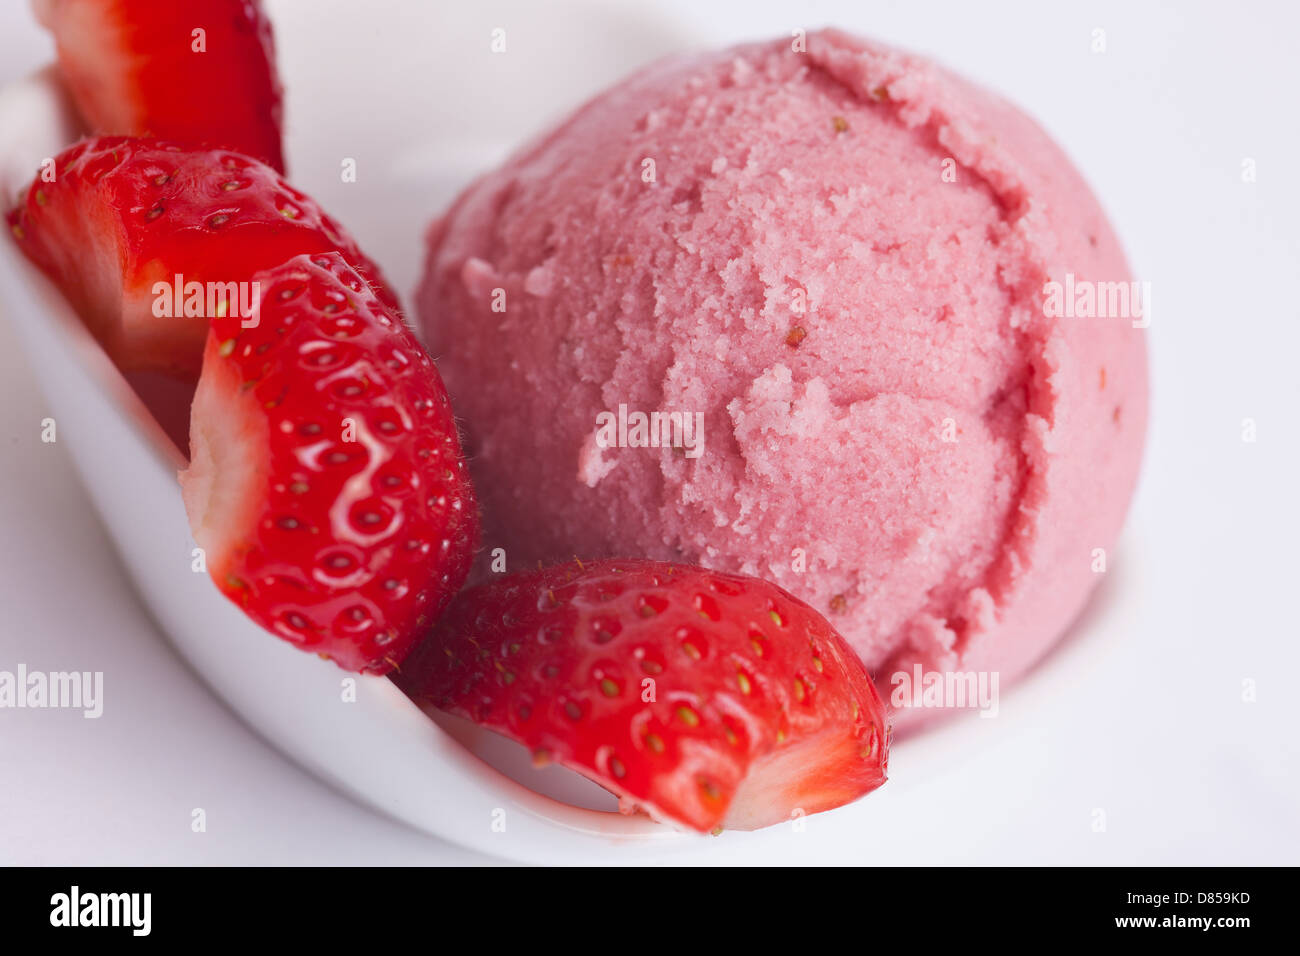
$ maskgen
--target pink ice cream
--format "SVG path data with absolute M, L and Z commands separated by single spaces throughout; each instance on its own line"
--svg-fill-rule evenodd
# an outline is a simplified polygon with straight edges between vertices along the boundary
M 542 560 L 621 555 L 683 560 L 770 578 L 828 615 L 889 695 L 892 674 L 914 668 L 999 672 L 1003 687 L 1056 641 L 1099 579 L 1099 556 L 1117 537 L 1137 475 L 1146 421 L 1146 346 L 1136 303 L 1121 317 L 1059 317 L 1045 292 L 1049 280 L 1081 287 L 1132 279 L 1119 244 L 1090 189 L 1056 145 L 1017 108 L 924 60 L 833 31 L 811 34 L 802 53 L 788 39 L 659 63 L 610 90 L 471 187 L 430 230 L 428 269 L 418 300 L 428 339 L 463 419 L 486 523 L 485 548 L 503 548 L 511 570 Z M 621 405 L 630 426 L 638 412 L 702 413 L 703 437 L 678 433 L 678 447 L 609 447 Z

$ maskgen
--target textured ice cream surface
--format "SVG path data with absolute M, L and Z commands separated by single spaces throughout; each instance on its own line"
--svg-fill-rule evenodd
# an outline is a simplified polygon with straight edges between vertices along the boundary
M 1034 122 L 1009 104 L 924 60 L 833 31 L 811 34 L 802 53 L 785 40 L 661 62 L 603 94 L 469 188 L 430 230 L 427 272 L 419 296 L 421 319 L 464 424 L 486 523 L 485 548 L 504 548 L 511 567 L 542 560 L 625 555 L 689 561 L 770 578 L 829 615 L 889 695 L 892 673 L 913 668 L 999 671 L 1004 686 L 1061 635 L 1098 579 L 1096 550 L 1112 547 L 1135 482 L 1146 421 L 1145 335 L 1130 316 L 1061 319 L 1043 307 L 1046 281 L 1129 282 L 1129 268 L 1100 207 L 1070 162 Z M 702 448 L 606 447 L 598 422 L 628 412 L 702 413 Z

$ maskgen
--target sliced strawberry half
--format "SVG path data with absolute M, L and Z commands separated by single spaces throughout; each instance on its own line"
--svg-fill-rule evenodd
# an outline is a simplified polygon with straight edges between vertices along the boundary
M 198 145 L 225 147 L 256 157 L 282 171 L 284 167 L 281 141 L 282 91 L 277 77 L 271 24 L 255 0 L 35 0 L 36 15 L 54 36 L 60 67 L 79 109 L 94 133 L 158 137 Z
M 752 829 L 846 804 L 885 781 L 889 731 L 883 704 L 857 658 L 824 618 L 790 594 L 763 580 L 646 560 L 609 560 L 516 574 L 461 593 L 392 679 L 416 703 L 475 721 L 528 747 L 539 761 L 555 761 L 583 774 L 652 816 L 704 832 L 719 827 Z
M 220 590 L 266 629 L 349 670 L 382 673 L 395 666 L 464 582 L 478 537 L 478 517 L 448 398 L 432 361 L 400 318 L 337 253 L 300 256 L 254 277 L 260 306 L 250 318 L 232 314 L 213 318 L 191 417 L 191 464 L 179 477 L 195 541 L 204 549 L 208 570 Z
M 163 372 L 191 382 L 197 379 L 211 318 L 207 284 L 239 283 L 298 254 L 338 251 L 373 284 L 388 307 L 397 308 L 397 300 L 351 238 L 318 205 L 261 162 L 227 150 L 191 149 L 163 141 L 108 137 L 81 142 L 54 159 L 54 182 L 38 176 L 29 189 L 24 203 L 9 214 L 11 229 L 22 250 L 56 282 L 117 365 L 126 372 Z M 199 309 L 188 308 L 198 301 L 182 295 L 178 316 L 176 286 L 183 292 L 192 282 L 205 291 Z

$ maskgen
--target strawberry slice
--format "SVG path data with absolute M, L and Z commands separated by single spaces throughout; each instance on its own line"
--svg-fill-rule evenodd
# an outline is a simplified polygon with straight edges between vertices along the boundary
M 277 77 L 271 27 L 257 0 L 36 0 L 37 17 L 54 35 L 61 72 L 83 117 L 95 133 L 166 138 L 191 144 L 223 147 L 251 155 L 284 171 L 281 138 L 281 88 Z
M 254 278 L 260 285 L 260 308 L 250 321 L 232 314 L 213 318 L 191 417 L 191 465 L 179 476 L 194 537 L 205 552 L 208 570 L 219 589 L 262 626 L 303 649 L 321 654 L 349 670 L 383 673 L 402 660 L 420 630 L 437 616 L 466 578 L 477 538 L 478 517 L 448 398 L 432 361 L 399 317 L 337 253 L 299 256 Z
M 462 593 L 392 678 L 424 710 L 439 709 L 476 722 L 529 747 L 538 761 L 554 761 L 575 770 L 655 817 L 703 832 L 720 827 L 753 829 L 846 804 L 885 781 L 889 730 L 882 702 L 856 657 L 825 619 L 788 593 L 764 580 L 647 560 L 607 560 L 515 574 Z
M 29 189 L 25 202 L 9 214 L 11 229 L 24 252 L 56 282 L 117 365 L 125 371 L 157 371 L 196 381 L 208 332 L 207 283 L 239 283 L 298 254 L 338 251 L 377 287 L 386 304 L 396 309 L 397 301 L 355 243 L 319 206 L 264 164 L 228 150 L 196 150 L 161 141 L 109 137 L 81 142 L 55 158 L 53 183 L 38 175 Z M 204 288 L 200 301 L 174 295 L 179 281 L 182 293 L 191 282 Z

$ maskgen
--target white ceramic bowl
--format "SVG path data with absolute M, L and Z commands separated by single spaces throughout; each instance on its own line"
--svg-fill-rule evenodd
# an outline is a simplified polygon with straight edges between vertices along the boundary
M 639 819 L 579 807 L 613 807 L 611 796 L 558 767 L 536 772 L 522 748 L 461 721 L 427 719 L 384 678 L 357 678 L 357 702 L 343 703 L 343 672 L 264 633 L 217 593 L 206 575 L 190 571 L 192 542 L 175 478 L 179 455 L 52 286 L 0 236 L 0 299 L 58 421 L 59 433 L 147 608 L 198 676 L 257 732 L 294 761 L 358 800 L 426 832 L 499 857 L 537 863 L 703 862 L 898 863 L 1040 859 L 1092 859 L 1098 848 L 1056 825 L 1052 809 L 1076 802 L 1080 783 L 1070 752 L 1049 743 L 1077 733 L 1075 713 L 1091 706 L 1088 689 L 1118 652 L 1142 638 L 1137 585 L 1129 575 L 1110 575 L 1074 632 L 1089 641 L 1068 639 L 1005 700 L 999 720 L 956 719 L 940 732 L 909 736 L 892 754 L 890 784 L 866 800 L 792 826 L 702 839 Z M 370 66 L 380 73 L 368 88 L 340 76 L 317 51 L 342 43 L 351 21 L 293 3 L 274 9 L 289 86 L 290 174 L 348 226 L 401 289 L 415 284 L 424 224 L 478 171 L 487 168 L 527 135 L 637 63 L 693 42 L 662 22 L 646 23 L 599 5 L 557 0 L 543 10 L 524 3 L 509 20 L 517 45 L 508 66 L 462 44 L 431 58 L 420 44 L 385 50 Z M 7 206 L 42 163 L 79 135 L 54 76 L 49 71 L 0 92 L 0 205 Z M 383 12 L 412 18 L 403 35 L 426 36 L 435 21 L 461 38 L 484 34 L 489 21 L 468 6 L 437 9 L 392 3 Z M 583 52 L 564 73 L 549 52 L 564 37 L 581 36 Z M 339 185 L 337 156 L 357 154 L 362 184 Z M 476 80 L 456 98 L 436 97 L 433 89 L 471 71 Z M 381 88 L 390 96 L 383 111 L 362 109 Z M 344 130 L 331 122 L 336 114 L 352 117 Z M 1011 807 L 1040 807 L 1037 817 Z M 473 23 L 444 24 L 453 15 Z M 1141 557 L 1117 565 L 1142 567 Z

